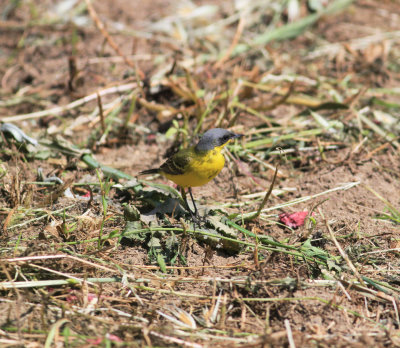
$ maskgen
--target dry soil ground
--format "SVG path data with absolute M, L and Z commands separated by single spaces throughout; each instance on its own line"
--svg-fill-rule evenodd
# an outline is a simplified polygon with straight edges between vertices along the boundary
M 0 346 L 106 346 L 379 347 L 400 346 L 399 292 L 400 200 L 400 100 L 398 87 L 400 80 L 400 4 L 396 1 L 315 1 L 325 8 L 333 3 L 347 3 L 339 12 L 321 15 L 308 27 L 289 37 L 275 37 L 238 53 L 234 50 L 275 27 L 287 28 L 292 12 L 279 0 L 271 7 L 249 1 L 248 8 L 236 9 L 233 1 L 37 1 L 2 1 L 0 7 L 0 121 L 12 123 L 40 142 L 39 147 L 22 145 L 4 130 L 0 152 L 0 219 L 1 225 Z M 201 227 L 191 225 L 189 215 L 164 214 L 171 191 L 134 180 L 139 171 L 157 166 L 183 143 L 196 142 L 195 128 L 200 133 L 216 125 L 246 134 L 242 141 L 228 148 L 226 167 L 214 181 L 193 191 L 199 205 L 215 214 Z M 278 222 L 280 213 L 309 212 L 305 225 L 289 229 Z M 110 183 L 124 186 L 109 188 L 104 170 L 94 171 L 100 163 L 132 176 L 130 180 L 113 177 Z M 260 207 L 278 165 L 279 170 L 272 194 L 258 217 L 247 218 Z M 300 2 L 295 22 L 317 14 Z M 70 104 L 96 92 L 117 90 L 78 105 Z M 55 176 L 63 180 L 61 187 L 44 183 L 44 178 Z M 127 207 L 139 209 L 141 216 L 127 214 Z M 156 177 L 148 181 L 170 185 L 164 178 Z M 94 156 L 84 161 L 84 150 Z M 211 27 L 231 17 L 231 22 Z M 209 233 L 220 233 L 217 242 Z M 62 112 L 54 108 L 67 105 Z M 37 176 L 40 167 L 45 177 Z

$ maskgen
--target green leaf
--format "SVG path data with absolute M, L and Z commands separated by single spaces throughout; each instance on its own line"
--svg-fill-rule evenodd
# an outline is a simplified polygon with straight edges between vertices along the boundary
M 53 341 L 56 335 L 60 329 L 62 325 L 63 325 L 69 322 L 69 320 L 67 319 L 61 319 L 59 320 L 51 326 L 51 327 L 45 342 L 44 348 L 48 348 L 53 347 Z
M 207 216 L 207 225 L 214 229 L 207 229 L 203 230 L 209 235 L 197 234 L 196 238 L 209 245 L 214 248 L 221 249 L 230 254 L 234 254 L 240 252 L 243 246 L 237 241 L 237 231 L 224 223 L 225 217 L 217 216 Z
M 176 189 L 171 186 L 163 184 L 157 183 L 141 180 L 141 182 L 142 182 L 156 190 L 160 192 L 165 193 L 169 195 L 173 195 L 171 196 L 175 198 L 181 199 L 181 195 L 180 194 Z
M 142 242 L 144 241 L 146 237 L 146 233 L 144 232 L 140 232 L 142 228 L 142 224 L 138 221 L 127 221 L 126 225 L 121 234 L 121 238 L 119 239 L 125 238 L 133 242 Z
M 310 257 L 318 257 L 318 258 L 327 260 L 328 259 L 330 255 L 325 251 L 320 248 L 316 247 L 311 245 L 311 238 L 310 238 L 306 240 L 301 247 L 301 251 L 306 255 Z
M 230 238 L 234 238 L 236 239 L 238 235 L 237 230 L 226 224 L 223 221 L 227 219 L 222 216 L 215 215 L 213 216 L 208 216 L 207 218 L 207 222 L 218 231 L 223 235 L 228 237 Z
M 149 248 L 160 249 L 161 249 L 161 242 L 159 238 L 153 236 L 149 241 L 147 245 L 148 245 Z
M 329 271 L 334 270 L 339 273 L 342 271 L 341 267 L 339 267 L 339 266 L 334 259 L 330 258 L 328 258 L 327 262 L 327 266 Z
M 171 234 L 167 239 L 165 243 L 165 247 L 168 253 L 173 253 L 174 249 L 175 251 L 178 245 L 179 245 L 179 241 L 176 236 L 172 231 Z
M 173 137 L 177 132 L 178 131 L 177 128 L 173 127 L 170 127 L 165 134 L 165 137 L 169 139 Z
M 167 273 L 167 270 L 164 258 L 161 253 L 157 253 L 156 258 L 157 258 L 157 262 L 160 267 L 160 268 L 163 273 Z
M 125 204 L 123 208 L 124 214 L 124 220 L 127 221 L 140 221 L 140 213 L 138 209 L 135 206 L 131 205 Z

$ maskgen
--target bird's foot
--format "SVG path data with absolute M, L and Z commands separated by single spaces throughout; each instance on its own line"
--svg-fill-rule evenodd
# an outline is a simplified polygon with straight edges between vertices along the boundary
M 195 226 L 197 225 L 199 227 L 206 222 L 206 217 L 204 216 L 199 216 L 201 215 L 197 212 L 199 211 L 192 212 L 194 211 L 189 210 L 191 217 L 191 219 L 195 225 Z

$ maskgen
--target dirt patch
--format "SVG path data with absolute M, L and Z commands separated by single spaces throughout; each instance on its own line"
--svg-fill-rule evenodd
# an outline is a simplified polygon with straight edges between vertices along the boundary
M 292 10 L 278 2 L 259 4 L 251 2 L 239 10 L 240 3 L 211 1 L 179 2 L 93 1 L 94 14 L 87 9 L 88 2 L 16 2 L 1 6 L 0 35 L 0 120 L 13 123 L 40 142 L 36 145 L 18 140 L 22 134 L 4 130 L 0 134 L 0 221 L 1 225 L 0 342 L 5 345 L 36 346 L 48 341 L 71 347 L 104 345 L 220 347 L 328 347 L 399 346 L 399 300 L 400 180 L 398 86 L 400 78 L 397 4 L 391 1 L 357 1 L 334 14 L 328 11 L 309 27 L 287 36 Z M 246 136 L 226 147 L 226 166 L 214 180 L 192 191 L 205 220 L 195 225 L 184 208 L 179 210 L 177 188 L 161 176 L 137 176 L 140 171 L 157 167 L 176 150 L 195 144 L 205 130 L 215 127 L 229 128 Z M 297 229 L 284 226 L 279 215 L 308 211 L 309 217 Z M 301 2 L 296 20 L 311 19 L 318 14 Z M 271 196 L 263 202 L 278 166 L 279 171 Z M 273 41 L 266 40 L 264 34 L 271 33 Z M 322 11 L 330 6 L 321 1 Z

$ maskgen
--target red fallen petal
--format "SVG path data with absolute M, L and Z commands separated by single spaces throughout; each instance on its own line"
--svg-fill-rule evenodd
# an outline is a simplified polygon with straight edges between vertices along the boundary
M 150 134 L 147 136 L 147 140 L 150 141 L 155 140 L 156 139 L 156 135 L 154 134 Z
M 112 334 L 107 334 L 106 337 L 110 340 L 116 342 L 123 342 L 123 340 L 117 336 Z
M 308 213 L 308 211 L 299 211 L 301 212 L 296 212 L 291 214 L 285 213 L 280 214 L 279 217 L 280 222 L 287 226 L 291 228 L 297 228 L 303 225 L 304 225 L 305 218 L 307 217 Z
M 97 295 L 92 293 L 88 293 L 88 296 L 87 297 L 89 301 L 91 301 L 95 299 L 96 297 L 97 299 Z
M 75 295 L 69 295 L 66 297 L 66 301 L 69 303 L 72 303 L 78 300 L 77 296 Z
M 99 337 L 95 339 L 87 339 L 86 342 L 93 345 L 99 345 L 103 340 L 103 338 L 101 337 Z

